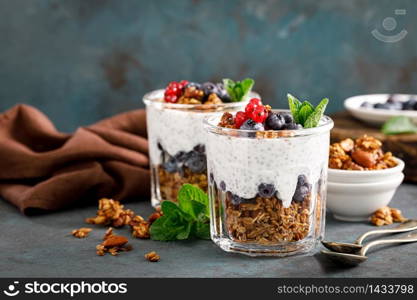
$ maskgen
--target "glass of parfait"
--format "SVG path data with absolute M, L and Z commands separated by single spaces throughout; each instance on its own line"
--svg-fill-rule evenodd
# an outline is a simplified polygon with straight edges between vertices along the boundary
M 273 110 L 256 99 L 250 101 L 244 112 L 226 113 L 222 116 L 209 116 L 203 122 L 208 133 L 207 144 L 207 165 L 209 177 L 209 193 L 211 216 L 211 236 L 213 241 L 225 251 L 242 253 L 253 256 L 261 255 L 284 256 L 310 252 L 324 236 L 326 186 L 330 133 L 333 123 L 331 119 L 325 116 L 319 116 L 318 126 L 306 128 L 296 122 L 290 112 Z
M 202 84 L 184 81 L 180 82 L 171 82 L 166 89 L 156 90 L 146 94 L 143 99 L 146 105 L 151 175 L 151 202 L 154 207 L 158 207 L 163 200 L 177 201 L 177 194 L 182 185 L 186 183 L 194 185 L 207 192 L 208 185 L 206 155 L 206 143 L 207 135 L 202 123 L 204 118 L 211 115 L 220 114 L 225 111 L 236 111 L 244 107 L 247 102 L 248 97 L 258 97 L 257 93 L 251 92 L 254 80 L 246 79 L 240 82 L 224 80 L 224 83 L 212 83 L 208 82 Z M 238 89 L 235 93 L 234 89 Z

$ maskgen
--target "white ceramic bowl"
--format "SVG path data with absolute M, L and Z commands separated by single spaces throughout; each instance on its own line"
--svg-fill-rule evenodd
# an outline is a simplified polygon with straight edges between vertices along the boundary
M 395 177 L 388 180 L 374 183 L 365 183 L 361 184 L 349 183 L 336 183 L 328 182 L 327 199 L 327 207 L 333 214 L 336 219 L 353 222 L 366 220 L 378 209 L 389 204 L 397 188 L 403 180 L 405 174 L 401 173 Z
M 376 125 L 380 125 L 384 123 L 389 119 L 394 116 L 405 116 L 410 117 L 417 124 L 417 111 L 378 109 L 361 107 L 361 104 L 365 102 L 376 103 L 382 103 L 386 101 L 390 96 L 390 94 L 368 94 L 366 95 L 360 95 L 348 98 L 344 102 L 345 108 L 349 111 L 351 115 L 358 119 L 370 124 Z M 399 101 L 406 101 L 411 98 L 417 98 L 417 95 L 405 94 L 395 94 L 395 99 Z
M 389 179 L 397 176 L 403 171 L 405 164 L 401 159 L 395 158 L 398 164 L 396 167 L 380 170 L 363 171 L 345 170 L 334 169 L 328 168 L 328 182 L 337 183 L 374 183 L 389 180 Z

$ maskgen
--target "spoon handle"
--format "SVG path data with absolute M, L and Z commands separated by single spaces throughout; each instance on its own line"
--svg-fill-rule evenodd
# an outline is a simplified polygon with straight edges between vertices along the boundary
M 410 231 L 415 230 L 417 229 L 417 220 L 408 220 L 393 228 L 387 229 L 374 230 L 370 231 L 367 232 L 358 237 L 354 243 L 360 245 L 361 245 L 364 240 L 365 239 L 370 236 L 373 235 L 385 234 L 390 233 L 398 233 Z
M 387 244 L 404 243 L 413 242 L 417 242 L 417 232 L 409 234 L 406 236 L 401 238 L 393 239 L 388 239 L 376 240 L 372 242 L 369 243 L 361 249 L 360 254 L 364 256 L 365 256 L 366 252 L 372 247 L 379 245 Z

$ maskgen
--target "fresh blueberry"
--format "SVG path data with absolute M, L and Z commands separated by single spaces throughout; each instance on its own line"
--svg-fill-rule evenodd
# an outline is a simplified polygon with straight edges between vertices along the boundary
M 417 101 L 414 99 L 409 99 L 409 100 L 403 103 L 403 105 L 402 109 L 405 110 L 417 110 Z
M 221 181 L 220 184 L 220 189 L 224 191 L 226 191 L 226 185 L 224 181 Z
M 224 87 L 225 86 L 221 83 L 218 83 L 217 86 L 217 94 L 220 99 L 224 102 L 230 102 L 231 100 L 230 96 L 229 95 Z
M 264 127 L 262 123 L 258 123 L 252 120 L 253 119 L 248 119 L 241 125 L 240 129 L 247 130 L 261 131 L 264 130 Z
M 386 103 L 376 103 L 374 106 L 374 108 L 379 109 L 390 109 L 390 105 Z
M 294 201 L 299 202 L 303 202 L 306 197 L 309 193 L 310 192 L 308 186 L 302 185 L 297 187 L 292 199 Z
M 179 151 L 174 157 L 178 162 L 184 162 L 187 157 L 187 153 L 183 151 Z
M 232 204 L 234 205 L 238 205 L 242 203 L 243 201 L 243 199 L 237 195 L 233 195 L 231 199 Z
M 374 106 L 373 104 L 367 101 L 363 102 L 361 105 L 361 107 L 366 108 L 373 108 Z
M 205 171 L 206 169 L 206 158 L 205 154 L 200 153 L 196 151 L 192 151 L 187 158 L 184 164 L 187 167 L 194 173 L 201 173 Z
M 260 197 L 269 198 L 270 198 L 275 194 L 276 190 L 273 184 L 268 184 L 262 183 L 258 186 L 258 190 Z
M 216 84 L 209 82 L 205 82 L 207 83 L 203 83 L 202 88 L 203 91 L 206 96 L 210 95 L 212 93 L 218 94 L 218 89 Z
M 201 144 L 196 145 L 193 149 L 194 150 L 201 153 L 205 153 L 205 145 Z
M 386 105 L 389 108 L 387 109 L 394 110 L 402 110 L 402 108 L 403 106 L 401 102 L 392 100 L 391 102 L 387 102 Z
M 201 84 L 199 83 L 194 82 L 190 82 L 184 87 L 195 87 L 197 89 L 201 89 Z
M 178 171 L 178 168 L 177 161 L 174 157 L 170 157 L 167 162 L 166 162 L 162 165 L 165 170 L 170 173 L 174 173 Z
M 307 181 L 307 177 L 303 174 L 298 176 L 296 190 L 293 196 L 293 200 L 298 202 L 302 202 L 307 195 L 311 192 L 311 184 Z
M 269 129 L 276 130 L 281 130 L 282 128 L 285 124 L 285 119 L 283 115 L 274 113 L 271 113 L 266 120 L 266 124 Z
M 284 128 L 288 130 L 298 130 L 303 128 L 301 124 L 291 123 L 287 123 L 289 124 L 285 124 Z
M 285 121 L 285 123 L 292 123 L 294 122 L 293 118 L 291 114 L 285 113 L 287 114 L 283 114 L 284 119 Z

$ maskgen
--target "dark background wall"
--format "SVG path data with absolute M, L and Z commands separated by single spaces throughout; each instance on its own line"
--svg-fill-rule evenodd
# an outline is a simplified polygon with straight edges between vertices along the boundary
M 343 99 L 354 94 L 380 92 L 401 92 L 416 93 L 417 81 L 417 1 L 367 0 L 276 1 L 270 0 L 257 1 L 183 0 L 174 1 L 104 0 L 0 0 L 0 112 L 22 101 L 40 108 L 55 122 L 60 130 L 68 131 L 122 111 L 142 107 L 141 98 L 145 92 L 165 85 L 168 81 L 186 79 L 197 81 L 219 80 L 224 77 L 239 79 L 248 76 L 256 78 L 256 88 L 268 103 L 276 107 L 286 107 L 285 94 L 289 92 L 315 102 L 325 96 L 331 99 L 330 111 L 335 111 L 342 108 Z M 404 39 L 396 43 L 385 43 L 377 40 L 370 33 L 375 28 L 386 34 L 396 34 L 404 28 L 409 32 Z M 398 23 L 397 29 L 387 32 L 381 22 L 388 16 L 395 17 Z M 395 16 L 394 9 L 407 9 L 406 16 Z

